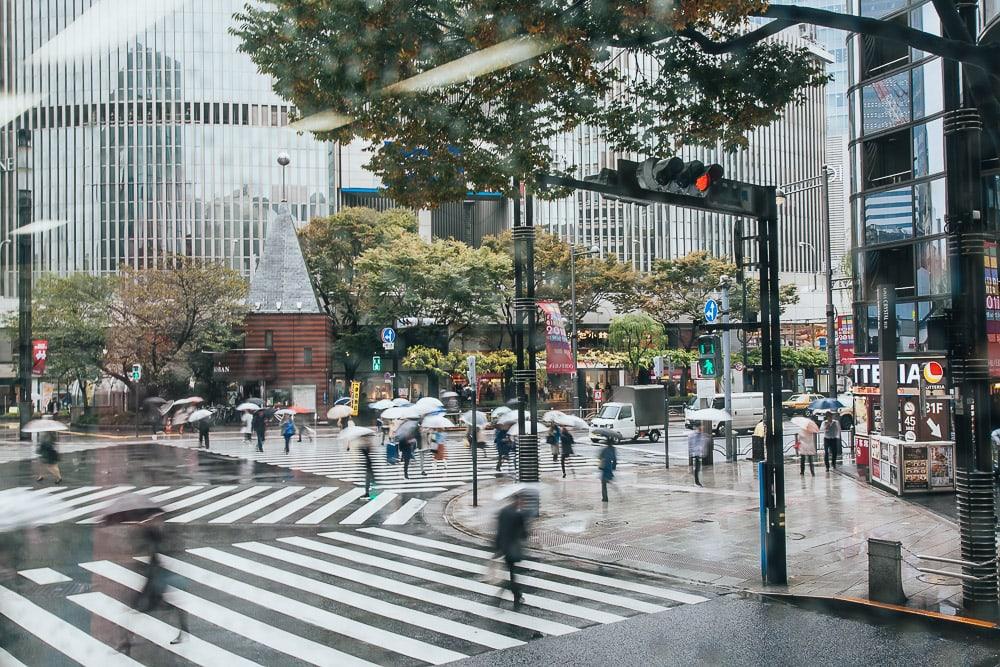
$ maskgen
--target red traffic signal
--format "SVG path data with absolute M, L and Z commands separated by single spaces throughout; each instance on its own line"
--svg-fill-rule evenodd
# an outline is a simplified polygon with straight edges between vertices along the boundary
M 696 189 L 701 193 L 706 193 L 711 187 L 715 183 L 723 177 L 724 173 L 723 166 L 716 164 L 712 164 L 696 179 L 694 184 Z

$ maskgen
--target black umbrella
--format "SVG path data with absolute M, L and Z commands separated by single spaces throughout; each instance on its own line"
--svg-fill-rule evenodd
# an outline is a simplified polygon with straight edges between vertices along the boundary
M 618 443 L 621 439 L 621 435 L 611 429 L 603 428 L 596 428 L 591 431 L 591 435 L 605 439 L 606 442 L 613 443 Z
M 395 433 L 397 440 L 403 440 L 414 439 L 418 437 L 419 433 L 419 423 L 413 420 L 406 420 L 398 427 Z
M 263 407 L 263 400 L 260 398 L 254 397 L 250 397 L 252 398 L 247 398 L 245 402 L 252 403 L 258 405 L 259 407 Z
M 136 523 L 145 521 L 164 512 L 163 508 L 147 497 L 133 493 L 129 493 L 117 498 L 100 516 L 104 524 Z

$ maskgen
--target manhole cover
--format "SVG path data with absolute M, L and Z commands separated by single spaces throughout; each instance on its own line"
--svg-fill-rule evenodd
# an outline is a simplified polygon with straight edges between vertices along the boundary
M 629 521 L 613 520 L 607 519 L 605 520 L 600 520 L 595 522 L 595 525 L 605 527 L 621 527 L 629 524 Z

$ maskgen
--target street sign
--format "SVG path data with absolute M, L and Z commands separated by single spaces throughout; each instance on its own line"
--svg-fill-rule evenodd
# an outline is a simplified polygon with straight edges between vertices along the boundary
M 142 368 L 141 364 L 133 364 L 130 372 L 129 376 L 132 381 L 137 382 L 141 380 L 142 374 Z
M 380 356 L 376 355 L 372 357 L 372 372 L 380 372 L 382 367 L 382 361 Z
M 604 392 L 600 389 L 596 389 L 593 394 L 594 396 L 594 400 L 599 403 L 603 401 L 604 397 Z
M 708 299 L 705 303 L 703 312 L 705 320 L 705 322 L 710 324 L 717 321 L 719 314 L 719 307 L 717 302 L 713 299 Z
M 383 342 L 383 349 L 386 351 L 393 351 L 394 349 L 394 343 Z
M 381 330 L 380 337 L 383 343 L 391 345 L 396 341 L 397 336 L 396 331 L 390 327 L 386 327 Z
M 696 396 L 701 399 L 707 399 L 711 401 L 715 395 L 716 385 L 715 380 L 706 380 L 700 379 L 696 381 Z
M 467 377 L 469 381 L 470 385 L 475 386 L 477 381 L 476 364 L 476 357 L 473 355 L 469 355 L 467 358 Z
M 384 381 L 387 383 L 391 383 L 394 377 L 394 374 L 390 372 L 386 372 L 383 377 L 384 377 Z

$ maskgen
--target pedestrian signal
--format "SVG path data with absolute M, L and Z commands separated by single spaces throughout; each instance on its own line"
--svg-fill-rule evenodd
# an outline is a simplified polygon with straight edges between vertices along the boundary
M 705 335 L 698 338 L 698 367 L 700 376 L 704 378 L 714 378 L 718 376 L 718 369 L 720 365 L 719 353 L 720 349 L 718 336 Z

